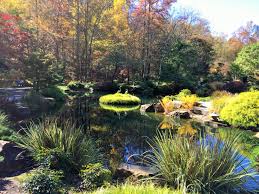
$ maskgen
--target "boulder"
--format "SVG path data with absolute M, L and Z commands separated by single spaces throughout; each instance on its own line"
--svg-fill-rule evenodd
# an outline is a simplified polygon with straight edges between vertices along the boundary
M 18 147 L 17 146 L 16 144 L 9 142 L 0 140 L 0 156 L 3 158 L 0 162 L 0 177 L 10 176 L 17 175 L 23 172 L 27 169 L 33 165 L 32 160 L 24 156 L 24 150 Z
M 207 116 L 209 113 L 209 112 L 208 108 L 194 106 L 192 112 L 195 114 Z
M 159 113 L 163 113 L 164 111 L 164 109 L 162 105 L 160 104 L 162 103 L 156 103 L 154 106 L 155 112 Z
M 144 104 L 146 105 L 141 105 L 140 111 L 143 112 L 155 112 L 154 104 Z
M 191 115 L 189 111 L 187 110 L 177 110 L 172 112 L 168 115 L 175 117 L 177 117 L 183 119 L 190 119 L 191 117 Z
M 211 113 L 210 116 L 211 117 L 213 121 L 219 122 L 220 121 L 219 116 L 219 115 L 215 113 Z
M 160 112 L 158 113 L 164 112 L 164 109 L 160 103 L 152 103 L 154 104 L 149 104 L 141 105 L 140 111 L 143 112 Z
M 180 101 L 173 100 L 175 101 L 173 101 L 174 105 L 175 110 L 176 109 L 180 109 L 182 105 L 182 102 Z
M 126 178 L 130 176 L 139 177 L 148 177 L 156 174 L 157 172 L 153 169 L 149 167 L 145 166 L 142 166 L 133 164 L 122 163 L 117 169 L 115 175 L 117 176 L 115 177 Z

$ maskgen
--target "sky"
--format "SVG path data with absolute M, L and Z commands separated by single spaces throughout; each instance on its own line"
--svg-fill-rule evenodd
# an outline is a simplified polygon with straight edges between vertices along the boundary
M 245 25 L 248 21 L 252 21 L 259 26 L 259 0 L 177 0 L 176 7 L 179 8 L 179 7 L 183 8 L 192 9 L 199 12 L 201 17 L 207 19 L 210 23 L 212 34 L 224 34 L 230 36 L 241 26 Z

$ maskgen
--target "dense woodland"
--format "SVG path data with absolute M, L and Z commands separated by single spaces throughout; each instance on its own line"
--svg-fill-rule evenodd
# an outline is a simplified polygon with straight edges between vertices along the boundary
M 1 81 L 27 80 L 39 86 L 67 82 L 74 80 L 85 82 L 96 82 L 111 81 L 128 82 L 153 80 L 178 83 L 193 90 L 197 90 L 201 87 L 206 88 L 212 82 L 230 81 L 247 77 L 243 75 L 234 63 L 238 53 L 245 46 L 259 41 L 259 26 L 249 21 L 246 26 L 240 27 L 230 38 L 223 35 L 217 36 L 211 33 L 209 23 L 193 10 L 179 9 L 174 8 L 177 2 L 173 0 L 37 0 L 1 0 L 0 7 L 0 55 Z M 209 93 L 203 90 L 199 92 L 203 95 Z

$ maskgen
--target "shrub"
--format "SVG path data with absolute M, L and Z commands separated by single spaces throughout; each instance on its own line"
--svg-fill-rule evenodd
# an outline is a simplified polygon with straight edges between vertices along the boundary
M 183 104 L 182 105 L 183 108 L 189 109 L 193 109 L 193 108 L 195 104 L 198 100 L 198 97 L 195 95 L 189 95 L 185 96 L 181 96 L 180 98 L 180 100 Z
M 48 97 L 54 98 L 57 101 L 64 102 L 66 97 L 65 93 L 60 89 L 56 86 L 53 86 L 49 87 L 45 89 L 42 90 L 41 93 L 43 96 Z
M 31 172 L 24 182 L 24 189 L 31 194 L 59 194 L 61 189 L 62 181 L 61 183 L 62 173 L 60 172 L 54 171 L 44 168 L 40 168 Z
M 84 90 L 85 88 L 85 87 L 84 83 L 77 81 L 70 81 L 67 86 L 70 90 L 76 90 L 74 91 L 79 90 Z
M 185 191 L 179 190 L 172 190 L 166 187 L 160 187 L 152 183 L 146 183 L 135 185 L 128 183 L 125 184 L 116 186 L 115 186 L 105 189 L 101 189 L 96 191 L 90 194 L 183 194 L 184 192 Z
M 225 90 L 232 93 L 238 93 L 246 91 L 247 87 L 243 82 L 239 80 L 234 80 L 236 81 L 229 82 L 224 85 L 223 88 Z
M 81 169 L 80 174 L 81 180 L 82 178 L 81 188 L 89 190 L 93 190 L 99 187 L 106 186 L 110 184 L 112 180 L 112 174 L 110 170 L 103 167 L 104 166 L 100 163 L 97 163 L 93 164 L 89 164 Z
M 244 193 L 247 191 L 243 184 L 255 174 L 249 173 L 252 168 L 241 166 L 243 157 L 237 152 L 237 144 L 239 135 L 233 136 L 228 135 L 228 138 L 224 138 L 224 142 L 220 139 L 204 139 L 200 137 L 197 141 L 183 136 L 175 135 L 175 136 L 170 132 L 168 133 L 161 133 L 156 136 L 154 141 L 151 145 L 153 153 L 149 158 L 152 167 L 158 170 L 157 177 L 169 185 L 176 188 L 183 187 L 187 187 L 189 192 L 208 193 L 231 193 L 231 191 L 239 191 Z
M 19 137 L 19 145 L 24 148 L 30 151 L 34 158 L 41 158 L 40 155 L 45 155 L 41 152 L 47 151 L 46 156 L 48 155 L 48 152 L 53 153 L 48 150 L 58 150 L 58 154 L 56 154 L 58 161 L 66 161 L 59 157 L 69 156 L 71 160 L 67 166 L 71 165 L 74 170 L 80 170 L 83 165 L 94 162 L 99 161 L 100 155 L 98 150 L 95 145 L 94 141 L 85 134 L 83 133 L 81 128 L 77 128 L 69 122 L 66 122 L 59 126 L 56 120 L 46 120 L 46 121 L 36 124 L 32 122 L 25 131 L 25 134 Z
M 16 141 L 16 138 L 13 130 L 10 128 L 7 115 L 0 111 L 0 140 L 11 141 Z
M 181 90 L 179 94 L 178 93 L 177 97 L 179 100 L 183 97 L 192 95 L 192 92 L 188 89 L 185 89 Z
M 243 127 L 247 128 L 252 127 L 258 127 L 259 125 L 259 91 L 254 91 L 250 92 L 245 92 L 240 94 L 234 98 L 222 109 L 220 117 L 224 120 L 228 122 L 230 124 L 237 127 Z
M 141 103 L 141 101 L 138 97 L 128 94 L 117 93 L 113 94 L 110 94 L 103 96 L 99 99 L 99 102 L 103 104 L 120 105 L 137 105 Z
M 34 153 L 33 156 L 35 161 L 36 161 L 42 166 L 52 169 L 61 170 L 65 173 L 67 174 L 71 173 L 74 169 L 74 165 L 75 165 L 72 157 L 70 153 L 67 153 L 62 150 L 63 149 L 57 148 L 51 149 L 47 148 L 43 148 Z
M 230 102 L 233 97 L 234 96 L 229 93 L 225 91 L 217 91 L 212 94 L 212 104 L 211 111 L 218 113 L 220 113 L 223 108 Z
M 103 108 L 103 109 L 115 112 L 127 112 L 135 110 L 138 110 L 140 106 L 139 105 L 135 106 L 137 105 L 129 106 L 115 106 L 111 105 L 103 104 L 100 103 L 101 108 Z
M 165 111 L 166 114 L 172 112 L 174 109 L 174 104 L 172 100 L 171 96 L 166 96 L 160 101 L 162 102 L 160 102 Z

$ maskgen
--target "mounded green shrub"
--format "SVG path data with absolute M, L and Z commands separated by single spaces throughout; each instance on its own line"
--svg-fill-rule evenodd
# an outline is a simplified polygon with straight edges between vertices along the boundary
M 231 193 L 238 190 L 241 193 L 246 193 L 247 189 L 244 187 L 244 183 L 249 179 L 251 179 L 254 174 L 250 173 L 251 167 L 247 167 L 241 166 L 242 161 L 242 157 L 238 152 L 237 142 L 238 144 L 239 135 L 224 137 L 224 142 L 220 139 L 204 139 L 200 137 L 196 140 L 184 136 L 174 135 L 170 132 L 168 133 L 160 133 L 151 144 L 153 154 L 149 156 L 149 161 L 151 161 L 151 166 L 156 169 L 158 173 L 156 177 L 165 182 L 166 184 L 175 188 L 188 188 L 188 192 L 193 193 Z
M 81 82 L 77 81 L 70 81 L 67 86 L 70 90 L 81 90 L 85 89 L 85 85 Z
M 100 103 L 101 108 L 103 108 L 103 109 L 119 113 L 120 112 L 127 112 L 135 110 L 138 110 L 140 106 L 139 105 L 127 106 L 119 106 L 115 105 L 117 106 L 112 105 L 102 104 Z
M 137 97 L 133 95 L 128 94 L 116 93 L 114 94 L 110 94 L 103 96 L 99 99 L 99 102 L 103 104 L 118 105 L 137 105 L 141 103 L 141 100 Z
M 50 170 L 46 168 L 39 168 L 37 169 L 32 171 L 24 181 L 24 190 L 30 193 L 31 194 L 58 194 L 62 193 L 60 191 L 62 185 L 62 181 L 61 180 L 63 176 L 61 172 Z
M 80 176 L 82 180 L 81 184 L 81 188 L 87 190 L 93 190 L 103 186 L 107 186 L 111 183 L 112 179 L 112 174 L 110 170 L 104 167 L 101 163 L 97 163 L 93 164 L 89 164 L 83 167 L 80 172 Z
M 179 99 L 179 100 L 183 97 L 189 96 L 193 94 L 192 93 L 189 89 L 183 89 L 183 91 L 182 89 L 178 95 L 176 95 L 177 99 Z
M 232 99 L 222 110 L 220 114 L 220 118 L 224 120 L 230 124 L 237 127 L 242 127 L 246 128 L 253 127 L 258 127 L 259 125 L 259 91 L 250 91 L 252 92 L 247 92 L 241 93 L 237 96 Z
M 42 90 L 41 93 L 44 97 L 50 97 L 55 99 L 56 101 L 63 102 L 65 101 L 66 97 L 65 93 L 59 88 L 56 86 L 52 86 L 50 87 L 49 87 L 45 89 Z
M 101 189 L 96 191 L 90 194 L 181 194 L 185 193 L 184 191 L 180 190 L 172 190 L 167 187 L 160 187 L 152 183 L 138 184 L 134 185 L 134 184 L 127 183 L 122 185 L 110 187 L 111 188 Z

